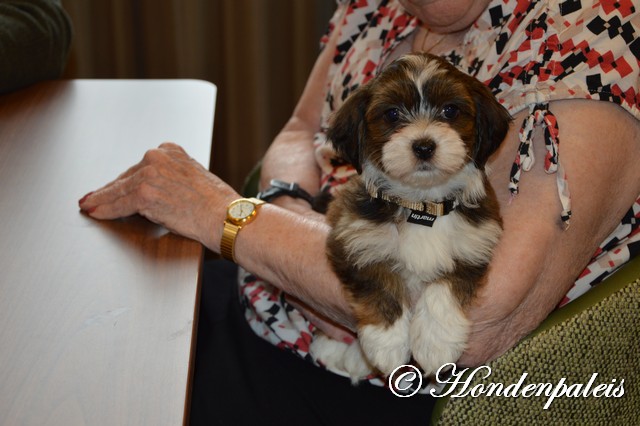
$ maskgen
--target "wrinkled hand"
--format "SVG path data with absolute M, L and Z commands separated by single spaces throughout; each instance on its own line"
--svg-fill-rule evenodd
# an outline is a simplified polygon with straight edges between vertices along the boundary
M 84 196 L 79 202 L 80 209 L 95 219 L 112 219 L 139 214 L 177 234 L 196 240 L 215 251 L 219 251 L 220 236 L 227 205 L 239 196 L 232 188 L 193 159 L 179 146 L 172 143 L 164 143 L 157 148 L 147 152 L 141 161 L 122 174 L 118 178 L 101 188 Z

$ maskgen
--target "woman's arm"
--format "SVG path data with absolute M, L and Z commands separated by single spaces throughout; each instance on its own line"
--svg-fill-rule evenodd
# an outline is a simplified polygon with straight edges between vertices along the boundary
M 0 93 L 11 91 L 39 81 L 59 77 L 65 66 L 71 42 L 72 34 L 71 22 L 61 5 L 59 0 L 0 0 L 0 63 Z
M 565 231 L 559 220 L 560 205 L 557 194 L 556 176 L 545 174 L 542 165 L 535 166 L 522 177 L 520 195 L 511 202 L 507 186 L 509 173 L 518 145 L 517 129 L 513 128 L 493 162 L 491 179 L 501 204 L 505 230 L 491 265 L 488 281 L 469 313 L 473 325 L 468 349 L 461 359 L 462 364 L 479 364 L 499 356 L 537 326 L 558 303 L 604 239 L 614 229 L 640 192 L 640 170 L 635 163 L 640 156 L 640 131 L 638 122 L 619 107 L 603 102 L 574 100 L 553 103 L 551 107 L 560 124 L 560 158 L 567 172 L 573 199 L 572 227 Z M 168 144 L 149 152 L 143 161 L 111 184 L 81 200 L 80 207 L 96 219 L 108 219 L 139 213 L 179 234 L 198 240 L 218 253 L 226 205 L 239 196 L 230 187 L 189 158 L 178 146 Z M 325 252 L 328 225 L 274 205 L 263 205 L 257 219 L 239 233 L 236 243 L 236 257 L 242 266 L 302 301 L 327 317 L 352 328 L 352 313 L 342 294 L 340 284 L 329 266 Z M 544 144 L 538 139 L 535 148 L 539 158 L 543 158 Z
M 585 100 L 567 100 L 550 103 L 550 108 L 559 122 L 559 158 L 566 170 L 572 201 L 571 226 L 565 231 L 559 220 L 561 207 L 558 197 L 555 174 L 546 174 L 542 164 L 535 164 L 529 172 L 523 173 L 518 196 L 510 202 L 511 195 L 507 189 L 510 169 L 519 143 L 517 128 L 513 128 L 492 162 L 490 179 L 499 198 L 504 224 L 504 233 L 492 262 L 487 284 L 469 313 L 473 329 L 468 349 L 460 361 L 467 365 L 476 365 L 498 357 L 539 325 L 556 306 L 588 263 L 600 244 L 613 231 L 640 193 L 640 168 L 636 165 L 640 154 L 640 124 L 620 107 L 611 103 Z M 542 163 L 545 153 L 544 141 L 539 133 L 534 140 L 536 158 Z M 526 114 L 518 114 L 513 123 L 520 124 Z
M 220 243 L 227 205 L 240 196 L 227 184 L 192 159 L 177 145 L 166 143 L 157 149 L 148 151 L 142 161 L 102 188 L 83 197 L 79 203 L 82 210 L 95 219 L 112 219 L 139 214 L 177 234 L 199 241 L 214 252 L 220 252 Z M 261 205 L 258 216 L 237 235 L 235 246 L 235 257 L 241 266 L 304 302 L 333 320 L 343 324 L 351 324 L 351 311 L 342 294 L 340 285 L 328 263 L 325 248 L 329 227 L 323 222 L 272 204 Z

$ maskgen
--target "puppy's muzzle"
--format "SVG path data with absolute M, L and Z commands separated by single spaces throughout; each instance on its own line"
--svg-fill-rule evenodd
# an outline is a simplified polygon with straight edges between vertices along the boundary
M 419 160 L 426 161 L 430 160 L 433 156 L 435 152 L 436 148 L 436 144 L 433 140 L 429 139 L 422 139 L 415 141 L 412 145 L 412 149 L 414 154 Z

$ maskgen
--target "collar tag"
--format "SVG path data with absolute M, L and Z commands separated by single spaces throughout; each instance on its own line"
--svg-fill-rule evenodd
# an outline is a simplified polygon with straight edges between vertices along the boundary
M 423 211 L 411 210 L 407 220 L 407 222 L 417 224 L 424 226 L 432 227 L 434 222 L 437 218 L 437 216 Z

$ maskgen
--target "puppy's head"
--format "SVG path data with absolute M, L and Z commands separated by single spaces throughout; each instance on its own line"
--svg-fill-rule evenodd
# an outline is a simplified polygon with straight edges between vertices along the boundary
M 510 115 L 497 101 L 488 88 L 476 79 L 463 73 L 441 58 L 427 54 L 410 54 L 402 57 L 390 65 L 375 78 L 355 91 L 335 114 L 328 135 L 338 154 L 353 165 L 360 174 L 365 165 L 370 165 L 394 180 L 413 187 L 441 185 L 472 161 L 478 169 L 483 169 L 489 157 L 498 147 L 506 136 L 511 119 Z

